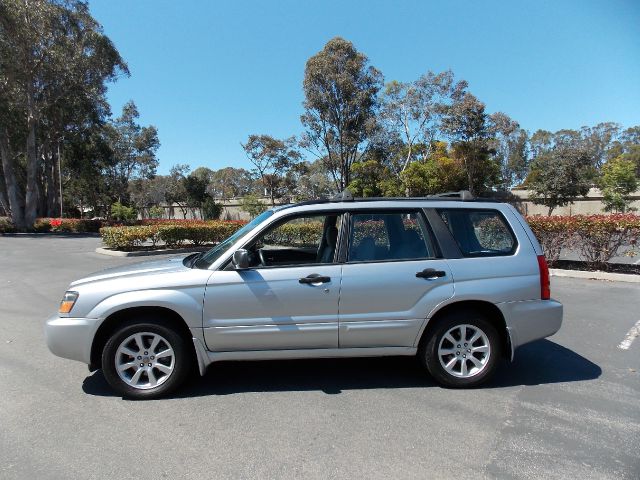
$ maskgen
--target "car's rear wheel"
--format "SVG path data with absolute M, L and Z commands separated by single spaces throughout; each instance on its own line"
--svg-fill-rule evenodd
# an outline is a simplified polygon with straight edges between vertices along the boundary
M 428 338 L 422 343 L 419 354 L 421 360 L 435 380 L 442 385 L 449 387 L 466 388 L 477 386 L 485 382 L 494 374 L 501 356 L 501 339 L 496 329 L 486 318 L 472 311 L 458 311 L 447 315 L 440 319 Z
M 113 333 L 106 343 L 102 355 L 102 367 L 104 376 L 112 388 L 124 396 L 131 398 L 156 398 L 174 391 L 188 376 L 191 366 L 191 357 L 187 341 L 169 325 L 164 322 L 143 320 L 129 322 Z

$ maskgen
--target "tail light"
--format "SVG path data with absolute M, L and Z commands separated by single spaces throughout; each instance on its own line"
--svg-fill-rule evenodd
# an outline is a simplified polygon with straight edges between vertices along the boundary
M 549 269 L 544 255 L 538 255 L 537 257 L 539 268 L 540 277 L 541 297 L 542 300 L 549 300 L 551 296 L 550 291 L 550 278 Z

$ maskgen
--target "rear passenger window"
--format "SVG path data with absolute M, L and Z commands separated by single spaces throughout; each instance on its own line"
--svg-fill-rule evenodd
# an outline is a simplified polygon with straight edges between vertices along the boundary
M 393 212 L 395 213 L 352 214 L 349 244 L 349 261 L 372 261 L 405 260 L 431 258 L 434 256 L 432 247 L 422 221 L 417 212 Z
M 512 232 L 501 213 L 495 210 L 447 209 L 439 209 L 438 213 L 453 235 L 464 256 L 490 256 L 509 255 L 514 253 L 517 245 L 516 241 Z

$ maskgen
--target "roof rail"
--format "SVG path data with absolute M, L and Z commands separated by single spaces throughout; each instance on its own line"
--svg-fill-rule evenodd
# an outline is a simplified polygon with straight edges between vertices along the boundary
M 461 190 L 456 192 L 446 192 L 429 196 L 429 198 L 458 198 L 461 200 L 470 200 L 474 199 L 474 197 L 469 190 Z
M 352 193 L 351 193 L 347 188 L 330 199 L 331 201 L 336 202 L 354 201 L 354 198 Z

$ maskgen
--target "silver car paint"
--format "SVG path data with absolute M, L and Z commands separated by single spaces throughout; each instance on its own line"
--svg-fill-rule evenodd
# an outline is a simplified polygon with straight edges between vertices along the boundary
M 338 348 L 338 305 L 340 289 L 341 265 L 335 264 L 284 268 L 280 267 L 260 268 L 242 271 L 219 271 L 212 274 L 207 285 L 204 303 L 204 336 L 208 349 L 217 351 L 313 348 Z M 330 277 L 332 281 L 322 284 L 300 284 L 298 280 L 313 273 Z
M 339 337 L 340 347 L 378 347 L 413 346 L 418 335 L 425 323 L 427 312 L 432 311 L 454 295 L 451 270 L 445 260 L 434 259 L 432 260 L 348 263 L 343 266 L 343 271 L 339 315 L 340 333 Z M 416 273 L 426 268 L 446 271 L 446 276 L 432 279 L 417 278 Z
M 539 272 L 535 256 L 541 252 L 540 246 L 521 216 L 510 205 L 478 202 L 410 202 L 386 200 L 375 202 L 334 203 L 297 206 L 277 211 L 261 225 L 241 238 L 207 270 L 191 269 L 184 266 L 181 258 L 141 263 L 100 272 L 72 283 L 69 289 L 80 293 L 71 315 L 56 315 L 47 321 L 45 331 L 50 351 L 60 356 L 90 363 L 91 344 L 100 325 L 110 315 L 123 309 L 140 306 L 169 308 L 179 314 L 191 330 L 201 370 L 214 360 L 232 359 L 285 358 L 415 354 L 418 339 L 431 317 L 445 305 L 464 300 L 479 300 L 493 303 L 503 312 L 513 348 L 533 340 L 551 335 L 561 326 L 562 306 L 557 302 L 540 300 Z M 417 207 L 432 208 L 487 208 L 501 211 L 516 235 L 519 247 L 513 256 L 401 262 L 389 262 L 259 269 L 245 273 L 219 270 L 230 258 L 234 251 L 248 242 L 271 224 L 292 213 Z M 297 278 L 309 273 L 320 273 L 323 268 L 331 271 L 332 283 L 318 288 L 297 283 Z M 437 264 L 439 269 L 447 270 L 447 277 L 431 281 L 412 277 L 420 266 Z M 256 275 L 266 276 L 266 282 L 256 280 Z M 254 279 L 243 283 L 242 275 Z

